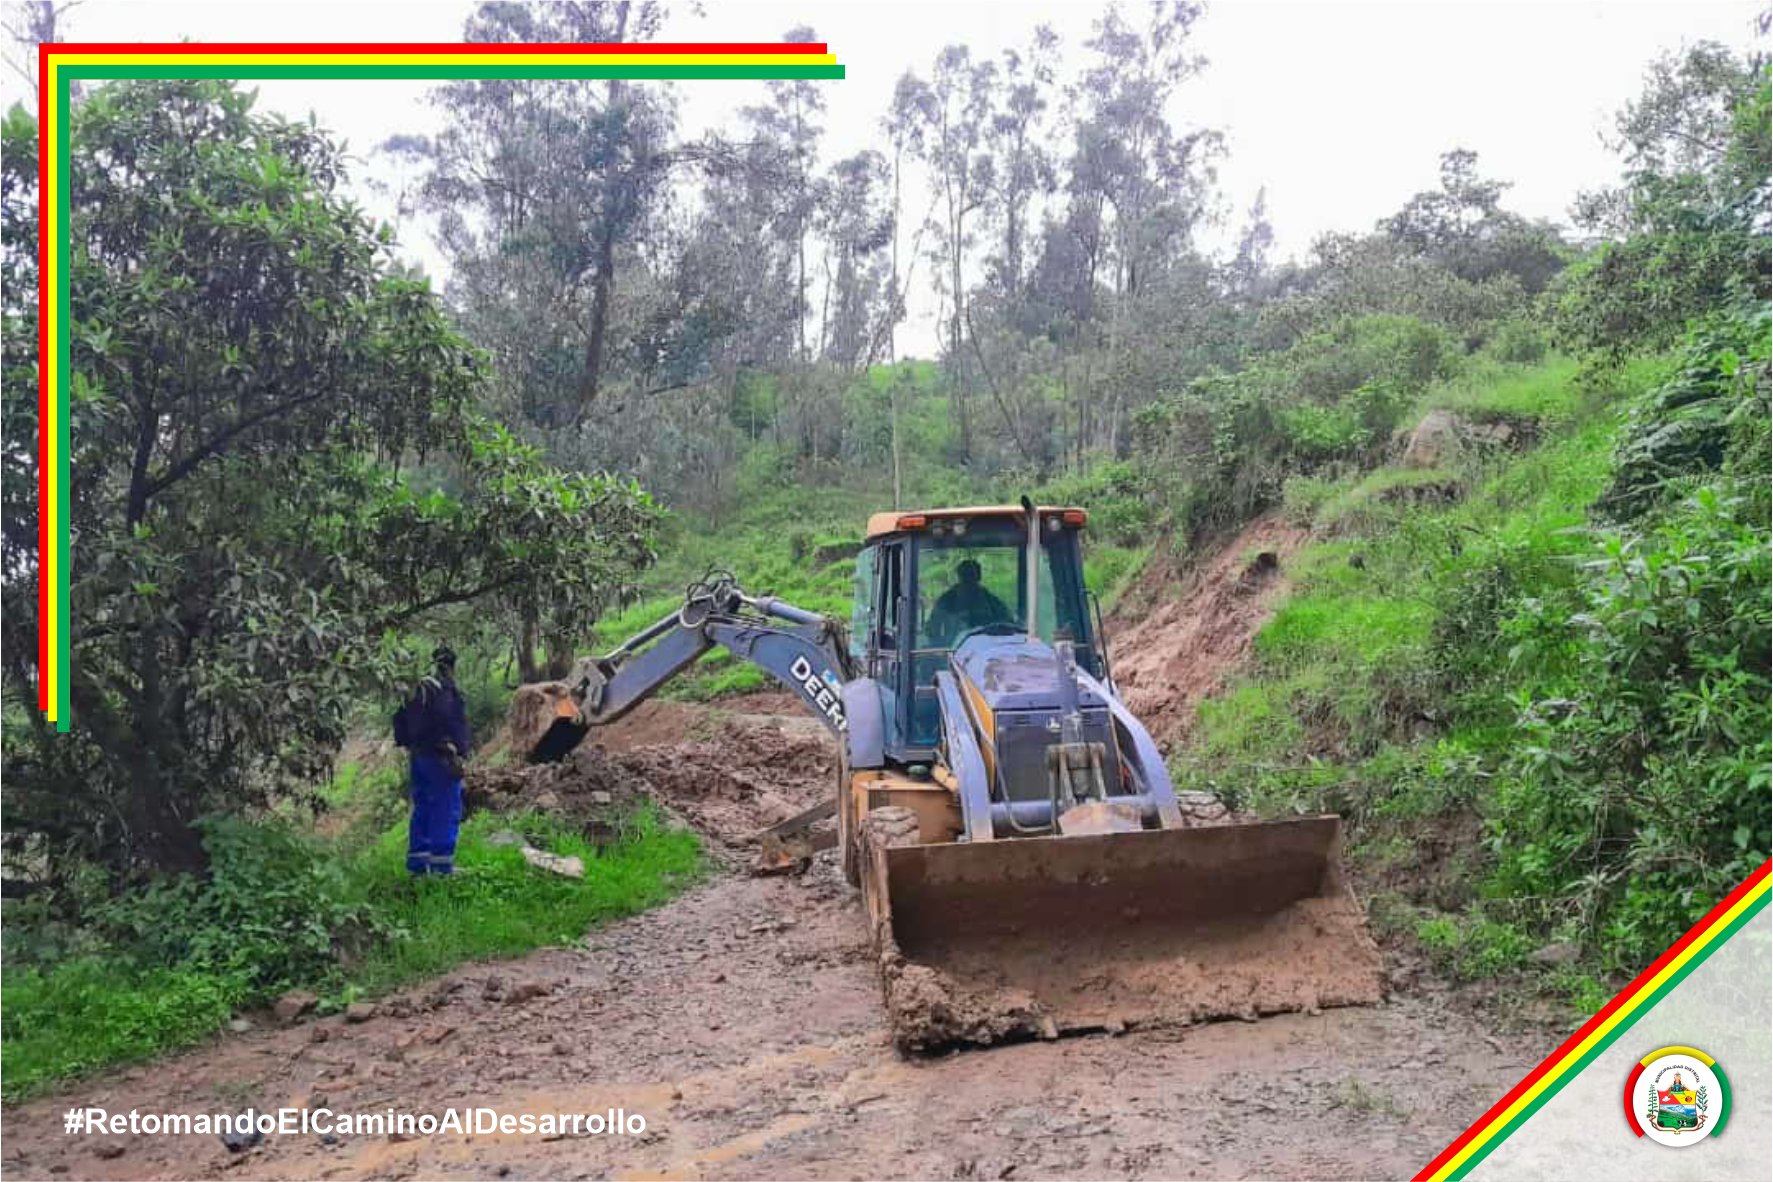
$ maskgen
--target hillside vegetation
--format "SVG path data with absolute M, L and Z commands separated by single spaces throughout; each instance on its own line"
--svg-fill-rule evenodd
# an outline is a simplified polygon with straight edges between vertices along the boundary
M 1439 395 L 1475 423 L 1493 414 L 1540 439 L 1523 454 L 1465 449 L 1431 476 L 1389 466 L 1288 500 L 1315 535 L 1290 572 L 1293 591 L 1258 637 L 1253 665 L 1229 692 L 1206 706 L 1178 774 L 1260 812 L 1330 809 L 1354 820 L 1354 854 L 1391 922 L 1414 931 L 1448 967 L 1477 976 L 1538 963 L 1560 966 L 1562 983 L 1593 1003 L 1581 969 L 1608 975 L 1640 969 L 1768 856 L 1768 741 L 1767 320 L 1763 310 L 1707 322 L 1676 355 L 1597 374 L 1555 364 L 1488 376 L 1490 389 L 1464 381 Z M 1704 419 L 1713 438 L 1664 449 L 1652 487 L 1643 484 L 1645 436 L 1671 438 Z

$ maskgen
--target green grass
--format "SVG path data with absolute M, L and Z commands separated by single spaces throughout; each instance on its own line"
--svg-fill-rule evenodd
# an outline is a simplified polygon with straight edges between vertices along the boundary
M 1085 584 L 1088 591 L 1098 597 L 1105 613 L 1111 611 L 1119 597 L 1136 579 L 1152 551 L 1152 546 L 1120 546 L 1099 542 L 1089 536 L 1086 529 L 1085 543 Z
M 1305 522 L 1321 533 L 1341 535 L 1367 534 L 1393 525 L 1405 515 L 1418 512 L 1421 505 L 1455 501 L 1464 494 L 1466 478 L 1463 473 L 1442 468 L 1418 469 L 1387 467 L 1374 470 L 1358 480 L 1331 486 Z M 1308 496 L 1304 488 L 1295 491 L 1300 511 Z
M 1474 912 L 1461 915 L 1436 915 L 1419 920 L 1415 934 L 1437 968 L 1463 979 L 1482 979 L 1522 969 L 1534 947 L 1534 941 L 1510 924 L 1495 921 Z
M 346 982 L 372 994 L 440 972 L 465 961 L 514 956 L 538 947 L 570 945 L 594 925 L 637 913 L 665 901 L 700 875 L 704 866 L 697 837 L 688 831 L 666 828 L 655 811 L 641 810 L 625 820 L 621 840 L 600 850 L 558 817 L 535 813 L 519 816 L 475 815 L 464 824 L 457 859 L 458 874 L 448 879 L 414 879 L 404 871 L 405 826 L 388 830 L 374 846 L 358 856 L 351 872 L 357 889 L 376 902 L 377 917 L 391 932 L 345 974 Z M 486 839 L 502 829 L 524 834 L 534 847 L 583 859 L 587 875 L 580 881 L 529 867 L 516 847 L 489 845 Z
M 1432 620 L 1432 607 L 1402 587 L 1395 593 L 1376 593 L 1376 581 L 1384 577 L 1370 562 L 1360 569 L 1350 563 L 1360 549 L 1354 542 L 1338 541 L 1309 546 L 1292 564 L 1294 591 L 1256 637 L 1254 670 L 1227 694 L 1202 704 L 1194 751 L 1215 764 L 1257 763 L 1292 766 L 1313 755 L 1364 753 L 1385 740 L 1388 717 L 1405 696 L 1420 696 L 1423 689 L 1417 676 Z
M 10 963 L 4 978 L 4 1097 L 9 1104 L 42 1093 L 58 1082 L 197 1043 L 221 1029 L 249 994 L 244 977 L 203 968 L 136 968 L 110 955 L 89 955 L 48 967 Z
M 1444 614 L 1441 601 L 1465 584 L 1476 589 L 1498 549 L 1516 566 L 1531 563 L 1544 567 L 1573 563 L 1586 545 L 1575 529 L 1585 520 L 1581 505 L 1604 483 L 1606 431 L 1584 431 L 1544 455 L 1533 455 L 1499 474 L 1465 505 L 1411 515 L 1408 528 L 1369 538 L 1321 541 L 1307 546 L 1293 562 L 1292 593 L 1256 637 L 1254 665 L 1228 695 L 1202 705 L 1196 749 L 1210 758 L 1297 762 L 1303 740 L 1313 754 L 1362 757 L 1406 736 L 1411 714 L 1441 708 L 1442 687 L 1430 645 Z
M 560 819 L 535 813 L 519 816 L 474 815 L 463 826 L 454 877 L 415 880 L 404 871 L 405 821 L 388 825 L 369 841 L 297 839 L 317 860 L 311 880 L 325 896 L 293 900 L 296 923 L 323 913 L 352 916 L 351 921 L 322 937 L 332 951 L 292 976 L 268 976 L 250 933 L 233 942 L 226 933 L 199 931 L 174 944 L 189 951 L 174 963 L 158 963 L 146 946 L 88 938 L 77 956 L 34 958 L 9 944 L 0 1027 L 6 1101 L 22 1100 L 78 1076 L 193 1045 L 217 1033 L 238 1009 L 270 1003 L 282 990 L 300 985 L 320 993 L 327 1009 L 445 971 L 464 962 L 515 956 L 539 947 L 571 944 L 593 926 L 660 904 L 704 873 L 706 864 L 695 834 L 666 827 L 655 812 L 643 808 L 622 821 L 617 840 L 599 849 Z M 529 867 L 516 847 L 490 845 L 486 839 L 503 828 L 520 832 L 536 847 L 583 859 L 587 875 L 575 880 Z M 177 905 L 150 902 L 145 910 L 171 928 L 190 922 Z
M 1474 361 L 1456 376 L 1434 387 L 1424 400 L 1423 409 L 1445 409 L 1477 422 L 1532 420 L 1554 427 L 1580 414 L 1586 397 L 1577 381 L 1579 365 L 1573 358 L 1555 357 L 1536 365 L 1526 366 Z
M 1369 536 L 1328 538 L 1306 545 L 1290 565 L 1291 593 L 1256 637 L 1254 664 L 1226 696 L 1203 704 L 1196 747 L 1209 761 L 1237 759 L 1297 764 L 1303 740 L 1315 745 L 1315 753 L 1362 758 L 1399 739 L 1399 725 L 1412 710 L 1437 708 L 1442 694 L 1431 645 L 1449 602 L 1476 595 L 1504 562 L 1511 577 L 1556 577 L 1587 552 L 1587 508 L 1609 479 L 1615 419 L 1605 407 L 1590 411 L 1540 447 L 1458 476 L 1470 484 L 1466 499 L 1453 505 L 1418 505 L 1374 519 Z M 1317 512 L 1320 519 L 1346 513 L 1339 505 L 1378 501 L 1386 490 L 1452 479 L 1455 474 L 1384 468 L 1343 485 Z M 1551 374 L 1564 374 L 1565 364 L 1548 365 Z

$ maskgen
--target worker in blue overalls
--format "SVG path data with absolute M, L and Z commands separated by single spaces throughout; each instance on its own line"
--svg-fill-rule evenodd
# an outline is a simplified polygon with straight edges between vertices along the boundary
M 451 875 L 459 825 L 463 810 L 462 767 L 472 748 L 463 699 L 453 678 L 457 655 L 445 644 L 433 651 L 435 674 L 424 677 L 394 719 L 395 742 L 410 752 L 411 814 L 407 868 L 412 875 Z

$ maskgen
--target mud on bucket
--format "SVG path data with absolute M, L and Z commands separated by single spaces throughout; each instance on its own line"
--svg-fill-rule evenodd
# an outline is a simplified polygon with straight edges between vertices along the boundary
M 899 847 L 873 851 L 884 886 L 868 899 L 881 937 L 885 991 L 900 1045 L 910 1050 L 1081 1031 L 1183 1023 L 1379 1001 L 1383 985 L 1381 957 L 1340 871 L 1340 820 L 1332 816 L 1233 826 Z

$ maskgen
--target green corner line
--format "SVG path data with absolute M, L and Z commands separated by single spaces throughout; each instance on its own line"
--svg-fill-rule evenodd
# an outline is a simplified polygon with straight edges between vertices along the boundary
M 1722 1132 L 1730 1114 L 1732 1103 L 1732 1087 L 1722 1065 L 1714 1060 L 1711 1066 L 1712 1073 L 1718 1078 L 1721 1092 L 1719 1117 L 1709 1136 L 1716 1137 Z
M 258 64 L 248 65 L 85 65 L 60 67 L 60 76 L 91 80 L 132 79 L 321 79 L 370 80 L 448 80 L 490 78 L 515 79 L 750 80 L 844 79 L 846 67 L 838 63 L 801 66 L 728 63 L 657 65 L 603 64 L 532 66 L 420 65 L 366 63 L 331 65 Z
M 56 240 L 56 333 L 54 357 L 61 388 L 57 407 L 56 516 L 60 529 L 54 543 L 57 549 L 56 586 L 57 651 L 54 656 L 56 675 L 56 726 L 57 734 L 71 731 L 71 586 L 70 563 L 71 540 L 70 491 L 71 351 L 69 329 L 71 302 L 69 263 L 71 239 L 70 126 L 71 80 L 65 70 L 58 74 L 57 105 L 56 211 L 61 232 Z

